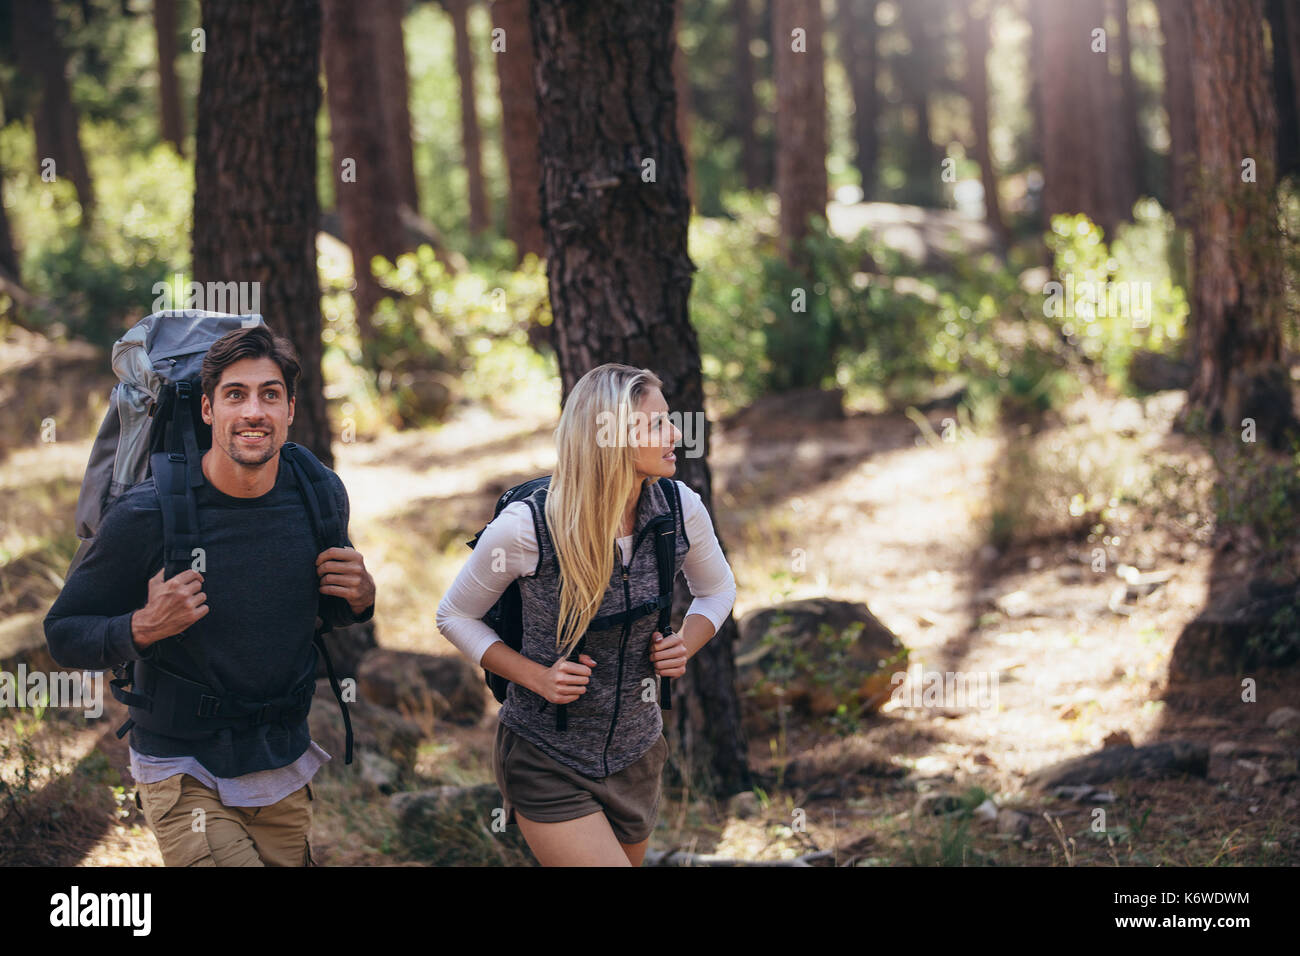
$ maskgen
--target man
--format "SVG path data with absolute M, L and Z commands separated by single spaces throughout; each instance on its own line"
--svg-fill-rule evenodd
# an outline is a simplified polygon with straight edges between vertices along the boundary
M 202 363 L 201 415 L 212 428 L 212 447 L 201 458 L 202 484 L 194 488 L 203 562 L 164 581 L 162 516 L 153 477 L 138 483 L 112 504 L 83 562 L 71 574 L 44 622 L 51 654 L 61 666 L 101 670 L 141 659 L 157 665 L 154 673 L 183 673 L 244 701 L 282 700 L 293 690 L 309 701 L 315 673 L 314 631 L 319 608 L 333 626 L 365 621 L 373 616 L 375 583 L 347 537 L 348 502 L 342 482 L 329 471 L 339 505 L 344 545 L 318 553 L 309 513 L 280 450 L 292 422 L 299 366 L 291 344 L 261 325 L 231 331 L 212 345 Z M 198 731 L 150 714 L 150 727 L 132 727 L 130 757 L 140 807 L 168 866 L 311 866 L 309 834 L 314 796 L 309 780 L 329 756 L 311 740 L 304 708 L 299 717 Z

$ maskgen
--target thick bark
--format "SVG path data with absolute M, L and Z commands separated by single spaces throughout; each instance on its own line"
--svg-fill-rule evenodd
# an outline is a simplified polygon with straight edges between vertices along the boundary
M 1195 158 L 1196 140 L 1191 75 L 1192 35 L 1191 7 L 1186 0 L 1158 0 L 1160 21 L 1164 40 L 1162 55 L 1165 73 L 1164 100 L 1169 126 L 1168 188 L 1165 205 L 1173 214 L 1178 226 L 1189 225 L 1190 170 Z
M 1289 376 L 1282 361 L 1283 259 L 1275 205 L 1275 165 L 1276 119 L 1264 43 L 1262 0 L 1192 0 L 1193 45 L 1192 72 L 1199 182 L 1194 222 L 1194 283 L 1192 299 L 1194 376 L 1182 422 L 1199 417 L 1211 431 L 1244 429 L 1244 419 L 1254 419 L 1258 437 L 1281 448 L 1286 433 L 1295 426 Z M 1255 162 L 1255 182 L 1243 181 L 1243 163 L 1247 158 Z
M 1268 0 L 1267 12 L 1271 30 L 1273 53 L 1273 75 L 1278 117 L 1278 133 L 1277 156 L 1279 164 L 1278 175 L 1285 176 L 1300 173 L 1300 5 L 1294 0 Z
M 403 28 L 405 0 L 377 0 L 372 9 L 377 47 L 377 62 L 380 94 L 378 106 L 382 110 L 397 201 L 418 213 L 420 208 L 414 163 L 409 104 L 409 86 Z
M 876 127 L 878 108 L 877 85 L 877 26 L 875 17 L 878 0 L 838 0 L 837 12 L 839 33 L 838 40 L 841 58 L 847 75 L 854 104 L 852 128 L 856 154 L 855 158 L 865 199 L 870 202 L 875 191 L 877 175 L 878 141 Z
M 534 57 L 528 15 L 528 0 L 495 0 L 491 7 L 494 27 L 504 31 L 505 51 L 495 53 L 502 113 L 502 136 L 509 181 L 508 234 L 515 244 L 520 258 L 530 252 L 540 256 L 545 252 L 539 212 L 538 128 Z
M 210 41 L 203 59 L 197 111 L 193 256 L 195 282 L 259 282 L 260 310 L 269 325 L 294 343 L 302 369 L 289 438 L 306 446 L 328 465 L 333 462 L 321 371 L 321 318 L 315 248 L 319 212 L 316 184 L 316 120 L 321 98 L 319 81 L 320 9 L 317 0 L 263 0 L 257 4 L 203 3 L 202 25 Z
M 987 60 L 990 47 L 989 21 L 987 9 L 980 0 L 973 0 L 967 5 L 964 36 L 966 57 L 966 76 L 967 92 L 975 138 L 975 156 L 980 166 L 985 198 L 986 221 L 1004 249 L 1008 245 L 1009 237 L 1000 207 L 997 176 L 993 168 L 989 134 L 989 110 Z
M 158 65 L 159 87 L 160 128 L 164 140 L 171 142 L 179 155 L 184 156 L 184 128 L 175 63 L 177 52 L 177 18 L 175 0 L 154 0 L 153 17 Z
M 1040 5 L 1037 14 L 1042 27 L 1039 74 L 1036 79 L 1041 91 L 1041 111 L 1045 215 L 1049 218 L 1058 213 L 1085 213 L 1103 229 L 1109 241 L 1118 222 L 1115 191 L 1129 192 L 1114 181 L 1124 164 L 1114 162 L 1115 142 L 1110 133 L 1115 127 L 1111 99 L 1112 84 L 1105 53 L 1092 51 L 1092 31 L 1104 27 L 1103 0 L 1071 0 L 1067 3 L 1050 0 L 1030 0 Z
M 806 234 L 810 215 L 825 216 L 828 188 L 826 168 L 827 135 L 824 81 L 823 24 L 819 0 L 775 0 L 773 7 L 773 41 L 776 94 L 777 191 L 780 201 L 780 235 L 782 252 L 791 263 L 797 259 L 797 242 Z M 796 30 L 802 31 L 798 38 L 793 35 Z
M 672 59 L 672 0 L 532 0 L 531 19 L 537 64 L 543 228 L 546 236 L 549 290 L 556 327 L 557 350 L 565 395 L 589 369 L 612 360 L 653 369 L 663 381 L 665 399 L 674 411 L 703 420 L 703 391 L 697 340 L 686 310 L 694 266 L 687 253 L 688 202 L 684 158 L 677 134 Z M 686 779 L 721 796 L 750 787 L 735 679 L 733 644 L 737 630 L 730 617 L 715 637 L 691 659 L 686 676 L 676 681 L 673 710 L 665 713 L 667 734 L 678 739 Z M 682 452 L 676 473 L 713 508 L 706 439 L 697 458 Z M 689 597 L 679 587 L 679 614 Z
M 746 190 L 758 190 L 766 186 L 758 139 L 756 134 L 757 108 L 754 90 L 756 72 L 751 47 L 755 28 L 750 4 L 752 0 L 732 0 L 731 6 L 734 34 L 736 69 L 734 87 L 736 99 L 736 124 L 742 151 L 741 160 Z
M 391 260 L 405 251 L 384 113 L 375 102 L 380 85 L 374 34 L 374 18 L 349 0 L 322 0 L 323 20 L 322 38 L 333 152 L 336 201 L 345 238 L 352 252 L 356 284 L 354 295 L 363 352 L 375 343 L 372 314 L 383 293 L 369 266 L 377 254 Z M 345 162 L 354 164 L 355 181 L 344 180 Z
M 73 184 L 83 210 L 82 225 L 88 223 L 94 206 L 93 186 L 78 132 L 78 114 L 72 101 L 66 71 L 66 58 L 55 29 L 55 18 L 52 0 L 19 0 L 12 7 L 13 36 L 12 40 L 20 73 L 36 79 L 38 91 L 33 113 L 38 169 L 50 158 L 54 161 L 55 176 L 68 178 Z
M 468 11 L 471 0 L 443 0 L 452 20 L 455 38 L 455 57 L 460 89 L 461 130 L 464 161 L 468 176 L 469 224 L 471 232 L 480 233 L 490 226 L 490 218 L 483 177 L 481 155 L 481 136 L 477 113 L 474 82 L 474 65 L 468 26 Z

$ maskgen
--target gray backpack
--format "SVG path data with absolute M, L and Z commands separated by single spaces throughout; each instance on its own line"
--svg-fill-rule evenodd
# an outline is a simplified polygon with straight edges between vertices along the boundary
M 67 572 L 69 576 L 86 554 L 109 506 L 126 491 L 149 476 L 150 454 L 164 448 L 164 427 L 172 422 L 180 383 L 192 384 L 191 414 L 198 446 L 210 447 L 210 429 L 199 415 L 197 390 L 192 387 L 200 378 L 202 359 L 211 345 L 230 331 L 265 323 L 260 315 L 235 315 L 197 310 L 177 310 L 154 313 L 142 319 L 112 346 L 112 366 L 120 381 L 110 393 L 108 410 L 93 444 L 75 512 L 75 527 L 80 543 Z

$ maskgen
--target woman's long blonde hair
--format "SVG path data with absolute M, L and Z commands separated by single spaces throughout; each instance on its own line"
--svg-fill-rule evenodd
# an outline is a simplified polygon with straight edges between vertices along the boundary
M 650 389 L 662 387 L 662 381 L 650 370 L 609 362 L 588 371 L 568 394 L 556 431 L 557 461 L 545 504 L 545 518 L 559 564 L 561 588 L 556 648 L 563 657 L 576 645 L 596 613 L 608 587 L 614 561 L 613 548 L 627 503 L 638 482 L 628 428 L 639 403 Z

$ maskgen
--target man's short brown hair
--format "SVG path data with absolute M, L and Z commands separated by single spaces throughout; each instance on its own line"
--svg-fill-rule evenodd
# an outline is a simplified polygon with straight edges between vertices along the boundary
M 215 390 L 226 367 L 246 358 L 271 358 L 279 367 L 286 386 L 286 402 L 294 398 L 300 367 L 294 347 L 288 339 L 273 334 L 267 326 L 261 324 L 231 331 L 212 344 L 203 360 L 201 370 L 201 388 L 211 403 L 215 403 Z

